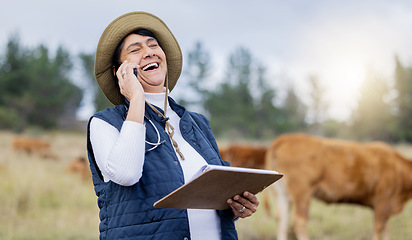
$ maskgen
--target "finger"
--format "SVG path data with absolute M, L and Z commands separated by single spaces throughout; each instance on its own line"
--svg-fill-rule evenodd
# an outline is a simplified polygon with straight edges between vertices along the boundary
M 125 70 L 126 72 L 126 66 L 128 62 L 126 59 L 119 67 L 116 73 L 116 75 L 119 80 L 122 79 L 124 75 L 122 74 Z
M 239 209 L 243 208 L 239 206 L 241 205 L 235 202 L 231 199 L 228 199 L 227 202 L 231 208 L 232 210 L 232 211 L 236 217 L 242 217 L 242 213 L 239 212 L 237 207 L 236 206 L 240 207 Z
M 137 77 L 134 74 L 134 69 L 137 69 L 137 63 L 128 63 L 125 67 L 123 73 L 125 72 L 126 74 L 125 73 L 124 77 L 128 76 L 126 77 Z
M 235 216 L 243 218 L 247 217 L 253 214 L 253 212 L 245 206 L 240 203 L 237 201 L 231 200 L 233 199 L 228 199 L 227 203 L 229 204 L 232 209 L 233 212 Z
M 121 94 L 127 98 L 128 100 L 132 99 L 135 94 L 140 94 L 144 91 L 142 85 L 140 81 L 136 81 L 137 79 L 135 75 L 133 70 L 138 68 L 138 64 L 134 62 L 132 62 L 124 61 L 121 65 L 116 73 L 116 75 L 118 79 L 118 83 L 120 90 Z
M 253 194 L 245 192 L 243 195 L 243 197 L 238 195 L 234 196 L 234 198 L 233 199 L 250 210 L 253 213 L 257 211 L 257 208 L 259 204 L 259 202 L 258 200 Z
M 257 197 L 255 197 L 257 196 L 253 194 L 246 191 L 246 192 L 243 193 L 243 196 L 248 199 L 251 203 L 257 206 L 260 204 L 260 203 Z
M 131 76 L 135 75 L 132 73 L 134 73 L 133 69 L 138 69 L 138 67 L 137 63 L 132 63 L 134 62 L 129 63 L 126 59 L 119 67 L 116 73 L 116 75 L 119 79 L 123 79 L 127 77 L 125 76 Z
M 116 72 L 116 76 L 119 84 L 121 84 L 122 81 L 125 75 L 126 71 L 127 60 L 123 62 L 119 67 Z

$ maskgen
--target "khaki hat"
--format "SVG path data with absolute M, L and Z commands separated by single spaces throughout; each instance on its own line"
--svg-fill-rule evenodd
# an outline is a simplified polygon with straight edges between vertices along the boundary
M 180 47 L 175 37 L 165 23 L 159 18 L 147 12 L 130 12 L 119 17 L 110 23 L 106 28 L 101 36 L 97 47 L 95 59 L 95 75 L 97 83 L 109 101 L 116 105 L 124 103 L 124 97 L 121 95 L 117 80 L 113 72 L 113 56 L 117 47 L 124 38 L 130 33 L 139 29 L 146 29 L 152 32 L 163 50 L 165 52 L 167 64 L 168 86 L 169 91 L 172 91 L 181 73 L 183 59 Z

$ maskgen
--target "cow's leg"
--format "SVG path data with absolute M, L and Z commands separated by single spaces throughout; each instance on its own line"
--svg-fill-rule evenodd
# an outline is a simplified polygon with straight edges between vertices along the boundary
M 381 222 L 377 221 L 375 217 L 374 227 L 373 240 L 381 240 L 381 234 L 383 231 L 384 227 Z
M 271 216 L 271 198 L 270 198 L 272 195 L 275 196 L 275 188 L 272 184 L 272 186 L 270 186 L 261 193 L 262 198 L 261 202 L 262 207 L 259 207 L 261 208 L 263 207 L 265 210 L 266 215 L 270 218 Z
M 384 207 L 375 207 L 374 214 L 374 231 L 373 240 L 380 240 L 382 235 L 384 240 L 389 240 L 390 238 L 389 232 L 389 228 L 387 223 L 390 215 L 386 214 L 390 211 Z
M 294 229 L 296 236 L 298 240 L 309 240 L 309 236 L 307 230 L 307 225 L 309 214 L 309 209 L 312 192 L 309 186 L 305 187 L 307 188 L 301 188 L 301 191 L 294 192 L 296 193 L 292 196 L 294 211 Z
M 384 227 L 383 234 L 383 240 L 390 240 L 390 237 L 389 224 L 386 223 Z
M 288 231 L 289 215 L 289 200 L 286 187 L 285 180 L 285 178 L 274 185 L 276 189 L 277 195 L 277 218 L 278 222 L 277 231 L 277 239 L 280 240 L 287 240 Z

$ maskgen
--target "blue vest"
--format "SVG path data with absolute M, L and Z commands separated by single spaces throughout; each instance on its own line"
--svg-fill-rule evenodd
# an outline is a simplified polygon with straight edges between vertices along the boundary
M 159 131 L 161 140 L 166 140 L 154 150 L 146 152 L 142 177 L 137 183 L 131 186 L 122 186 L 110 181 L 105 183 L 95 160 L 90 140 L 90 120 L 87 130 L 87 144 L 88 154 L 94 187 L 98 201 L 100 223 L 99 227 L 100 239 L 134 239 L 139 240 L 154 239 L 177 240 L 190 239 L 190 234 L 187 210 L 183 209 L 153 208 L 153 203 L 184 184 L 183 172 L 173 147 L 170 142 L 169 137 L 165 132 L 165 124 L 161 117 L 146 104 L 145 111 L 145 117 L 151 120 Z M 229 163 L 221 160 L 216 142 L 207 119 L 202 115 L 190 112 L 169 98 L 170 107 L 181 117 L 180 128 L 183 137 L 209 164 L 218 165 L 229 165 Z M 101 119 L 109 123 L 120 131 L 124 120 L 127 114 L 127 105 L 119 105 L 99 112 L 93 116 Z M 218 214 L 221 221 L 222 240 L 237 239 L 232 210 L 219 210 Z M 149 122 L 146 126 L 146 141 L 154 143 L 158 141 L 156 131 Z M 146 144 L 146 150 L 153 146 Z

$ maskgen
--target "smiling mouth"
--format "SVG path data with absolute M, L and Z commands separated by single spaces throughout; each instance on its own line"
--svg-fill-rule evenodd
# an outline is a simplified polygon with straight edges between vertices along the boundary
M 151 63 L 147 65 L 142 68 L 143 71 L 155 70 L 156 69 L 160 66 L 159 65 L 158 63 Z

